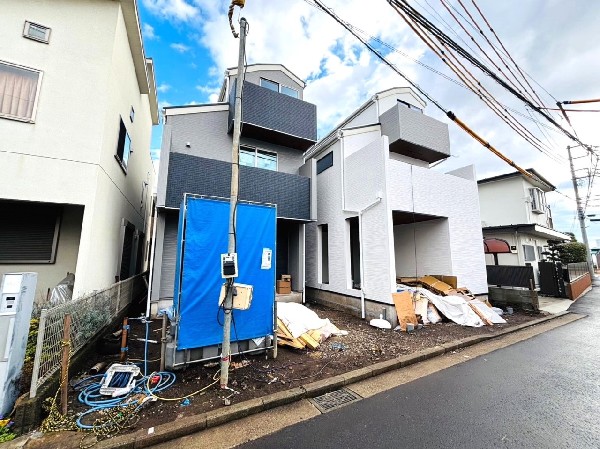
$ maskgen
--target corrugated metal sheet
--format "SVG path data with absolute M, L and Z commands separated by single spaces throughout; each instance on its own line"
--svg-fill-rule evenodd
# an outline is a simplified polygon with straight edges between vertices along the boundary
M 163 251 L 160 288 L 160 299 L 172 298 L 174 289 L 175 268 L 176 264 L 175 262 L 177 249 L 178 215 L 176 214 L 170 214 L 165 216 L 165 227 L 163 245 Z

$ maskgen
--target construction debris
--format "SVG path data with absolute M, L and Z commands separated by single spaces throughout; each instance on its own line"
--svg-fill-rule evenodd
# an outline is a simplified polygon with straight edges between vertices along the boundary
M 277 310 L 277 336 L 279 345 L 288 346 L 298 349 L 303 349 L 308 348 L 313 350 L 318 348 L 320 344 L 332 335 L 347 335 L 347 331 L 341 331 L 327 319 L 320 319 L 317 314 L 301 304 L 291 303 L 278 303 Z
M 478 327 L 485 325 L 502 324 L 507 323 L 497 311 L 493 310 L 487 299 L 478 300 L 466 287 L 458 287 L 456 276 L 432 275 L 417 277 L 398 277 L 397 293 L 392 294 L 401 330 L 406 331 L 409 324 L 414 329 L 419 321 L 424 325 L 441 322 L 442 318 L 439 313 L 448 319 L 460 325 Z

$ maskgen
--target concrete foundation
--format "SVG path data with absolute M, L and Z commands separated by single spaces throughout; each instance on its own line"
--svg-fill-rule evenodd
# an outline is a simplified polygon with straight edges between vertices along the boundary
M 333 309 L 348 312 L 359 317 L 361 316 L 361 301 L 360 297 L 356 297 L 344 295 L 338 293 L 307 287 L 306 294 L 306 301 L 324 305 Z M 379 318 L 381 315 L 395 326 L 399 323 L 394 304 L 385 304 L 365 298 L 365 311 L 366 319 L 370 320 L 374 318 Z

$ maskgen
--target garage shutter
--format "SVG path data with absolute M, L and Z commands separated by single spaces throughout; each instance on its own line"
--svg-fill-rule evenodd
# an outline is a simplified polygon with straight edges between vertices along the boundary
M 61 205 L 10 201 L 0 201 L 0 253 L 0 263 L 53 263 L 55 259 L 55 249 L 57 241 L 59 221 L 61 213 Z
M 178 215 L 175 214 L 165 216 L 165 228 L 163 246 L 163 253 L 161 273 L 160 295 L 160 299 L 173 298 L 177 245 L 178 221 Z

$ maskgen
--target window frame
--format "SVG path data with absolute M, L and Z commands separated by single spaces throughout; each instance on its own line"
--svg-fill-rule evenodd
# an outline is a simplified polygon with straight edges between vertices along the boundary
M 259 83 L 260 86 L 268 89 L 282 94 L 292 98 L 300 99 L 300 92 L 299 90 L 292 87 L 272 80 L 267 78 L 261 77 L 260 76 Z M 271 83 L 277 86 L 277 90 L 272 89 L 263 85 L 262 82 L 265 81 Z M 297 96 L 293 96 L 286 93 L 282 92 L 282 87 L 286 87 L 285 88 L 295 92 Z
M 132 144 L 132 140 L 128 132 L 125 122 L 120 115 L 120 120 L 116 152 L 114 156 L 124 173 L 127 174 L 128 164 L 132 151 L 133 153 Z M 126 148 L 128 149 L 126 157 L 124 157 Z M 119 154 L 120 150 L 122 145 L 122 152 L 120 156 Z M 124 133 L 122 137 L 122 130 L 124 130 Z
M 334 164 L 333 155 L 333 151 L 331 151 L 316 161 L 316 174 L 318 175 L 322 173 L 333 166 Z M 326 161 L 324 164 L 330 164 L 324 167 L 325 168 L 319 166 L 321 161 L 323 161 L 327 158 L 331 158 L 330 163 Z
M 407 109 L 419 111 L 421 113 L 423 113 L 423 109 L 413 105 L 405 101 L 398 99 L 397 98 L 397 102 Z
M 522 244 L 523 250 L 523 258 L 524 262 L 534 262 L 537 260 L 536 257 L 536 246 L 534 245 Z M 533 258 L 528 258 L 527 250 L 526 247 L 530 247 Z
M 538 188 L 534 187 L 529 189 L 530 196 L 531 202 L 531 208 L 532 212 L 536 213 L 541 214 L 545 213 L 546 205 L 545 196 L 543 191 Z
M 19 69 L 37 73 L 38 77 L 31 118 L 20 117 L 8 114 L 4 114 L 0 112 L 0 118 L 3 118 L 11 120 L 18 121 L 25 123 L 35 123 L 37 113 L 39 97 L 40 93 L 43 76 L 43 71 L 29 67 L 13 63 L 0 59 L 0 66 L 3 65 L 13 67 Z
M 51 32 L 51 28 L 32 21 L 26 20 L 24 24 L 23 37 L 32 40 L 42 43 L 49 44 L 49 41 Z M 43 29 L 45 33 L 45 38 L 40 38 L 33 36 L 28 33 L 32 26 L 39 29 Z
M 278 172 L 279 168 L 278 164 L 279 162 L 278 153 L 276 152 L 253 146 L 249 145 L 245 145 L 241 144 L 239 148 L 238 154 L 240 154 L 242 150 L 249 152 L 251 149 L 254 153 L 254 165 L 239 164 L 245 166 L 263 169 L 266 170 Z M 259 152 L 270 154 L 275 156 L 275 168 L 276 169 L 272 170 L 268 168 L 260 167 L 257 165 L 258 159 L 257 154 Z

